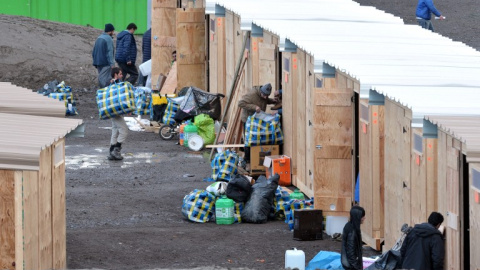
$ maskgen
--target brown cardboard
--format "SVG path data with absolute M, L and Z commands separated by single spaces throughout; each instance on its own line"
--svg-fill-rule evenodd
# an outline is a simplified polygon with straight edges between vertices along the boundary
M 279 155 L 279 146 L 277 145 L 263 145 L 261 146 L 255 146 L 251 147 L 250 152 L 250 167 L 252 172 L 257 171 L 265 171 L 265 168 L 263 164 L 264 162 L 265 156 Z

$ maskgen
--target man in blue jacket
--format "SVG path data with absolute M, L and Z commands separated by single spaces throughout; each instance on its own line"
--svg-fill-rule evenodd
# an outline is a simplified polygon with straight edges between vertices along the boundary
M 114 49 L 113 42 L 114 26 L 108 22 L 105 26 L 105 31 L 97 39 L 94 46 L 92 54 L 93 62 L 93 66 L 97 67 L 98 75 L 99 88 L 104 88 L 110 84 L 111 74 L 111 70 L 114 66 Z
M 416 17 L 418 22 L 421 27 L 429 30 L 434 31 L 432 22 L 431 21 L 431 13 L 433 13 L 440 19 L 445 19 L 445 17 L 441 15 L 441 14 L 436 8 L 433 3 L 433 0 L 419 0 L 418 3 L 416 10 Z
M 130 23 L 127 27 L 127 29 L 120 32 L 117 36 L 115 60 L 121 69 L 126 81 L 130 82 L 133 86 L 137 80 L 138 76 L 138 71 L 135 65 L 136 58 L 137 54 L 136 42 L 133 34 L 137 30 L 137 26 L 133 23 Z M 127 79 L 126 77 L 128 73 L 129 77 Z

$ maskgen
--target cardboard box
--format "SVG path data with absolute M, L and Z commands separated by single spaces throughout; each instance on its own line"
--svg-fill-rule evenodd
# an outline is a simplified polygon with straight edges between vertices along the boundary
M 291 186 L 291 158 L 285 155 L 274 155 L 272 156 L 268 156 L 264 158 L 264 167 L 266 167 L 266 177 L 268 178 L 272 175 L 279 174 L 280 178 L 279 185 L 284 186 Z
M 250 168 L 252 172 L 264 172 L 265 170 L 264 164 L 264 160 L 266 156 L 278 155 L 279 153 L 279 146 L 277 145 L 264 145 L 260 146 L 252 146 L 250 150 Z

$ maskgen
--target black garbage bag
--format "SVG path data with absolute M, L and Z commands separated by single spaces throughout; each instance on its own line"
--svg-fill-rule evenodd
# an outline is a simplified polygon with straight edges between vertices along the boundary
M 242 222 L 253 223 L 264 223 L 268 221 L 269 215 L 273 205 L 274 200 L 275 192 L 278 186 L 279 178 L 280 178 L 278 174 L 276 174 L 268 179 L 265 178 L 265 176 L 260 176 L 257 181 L 252 187 L 253 191 L 250 197 L 246 203 L 243 211 L 241 215 Z
M 242 202 L 242 203 L 247 201 L 252 192 L 252 185 L 251 185 L 249 180 L 246 176 L 237 174 L 234 178 L 230 180 L 227 186 L 226 193 L 227 197 L 233 200 L 238 203 Z
M 386 270 L 392 270 L 397 269 L 401 267 L 401 255 L 399 251 L 395 250 L 389 250 L 381 255 L 375 262 L 365 269 L 372 270 L 379 270 L 377 269 Z

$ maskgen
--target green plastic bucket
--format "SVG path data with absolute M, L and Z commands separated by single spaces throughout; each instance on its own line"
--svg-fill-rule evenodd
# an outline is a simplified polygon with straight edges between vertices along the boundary
M 290 199 L 304 200 L 305 199 L 304 195 L 299 189 L 295 189 L 290 195 Z
M 234 200 L 227 198 L 224 194 L 221 198 L 217 199 L 216 203 L 215 204 L 215 214 L 216 224 L 227 225 L 233 224 L 234 222 Z

